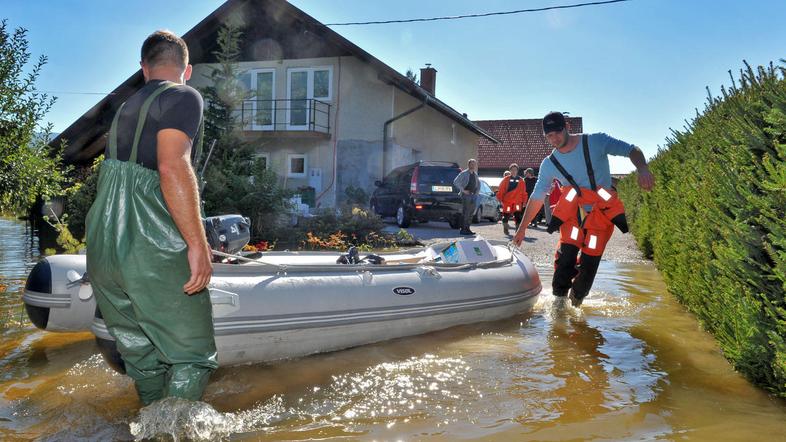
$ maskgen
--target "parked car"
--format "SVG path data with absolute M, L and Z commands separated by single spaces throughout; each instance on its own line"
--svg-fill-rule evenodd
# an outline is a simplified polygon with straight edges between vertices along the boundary
M 472 222 L 475 223 L 481 222 L 483 219 L 487 219 L 493 222 L 499 221 L 501 214 L 501 203 L 496 199 L 496 194 L 484 180 L 480 180 L 480 191 L 478 197 L 476 210 L 473 216 Z
M 421 161 L 397 168 L 392 171 L 380 181 L 375 182 L 376 188 L 370 200 L 371 211 L 383 217 L 394 216 L 398 226 L 404 228 L 409 227 L 411 222 L 446 221 L 454 228 L 460 228 L 461 202 L 458 191 L 453 185 L 453 181 L 461 170 L 458 163 L 434 161 Z

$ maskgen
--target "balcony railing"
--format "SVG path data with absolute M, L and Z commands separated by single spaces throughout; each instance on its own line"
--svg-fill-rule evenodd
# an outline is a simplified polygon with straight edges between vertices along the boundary
M 249 131 L 268 131 L 272 132 L 301 131 L 324 134 L 330 134 L 330 104 L 316 99 L 287 99 L 253 100 L 244 100 L 239 111 L 244 130 Z

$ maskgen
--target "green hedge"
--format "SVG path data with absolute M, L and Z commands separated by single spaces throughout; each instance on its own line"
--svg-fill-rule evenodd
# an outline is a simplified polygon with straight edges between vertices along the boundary
M 681 131 L 674 131 L 665 148 L 660 149 L 650 166 L 657 181 L 656 190 L 644 194 L 637 186 L 634 174 L 622 180 L 618 187 L 627 208 L 632 230 L 642 250 L 653 258 L 672 292 L 718 340 L 726 357 L 752 381 L 781 396 L 786 398 L 786 309 L 783 301 L 786 288 L 786 92 L 785 68 L 771 65 L 754 70 L 749 66 L 741 73 L 738 85 L 733 78 L 731 88 L 722 88 L 721 97 L 710 97 L 704 110 Z

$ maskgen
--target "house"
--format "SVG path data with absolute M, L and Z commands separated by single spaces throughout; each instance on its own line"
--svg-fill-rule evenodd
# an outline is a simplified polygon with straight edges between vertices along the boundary
M 474 122 L 483 130 L 499 141 L 499 143 L 494 143 L 483 137 L 479 138 L 477 147 L 478 151 L 479 175 L 490 179 L 500 177 L 511 163 L 518 163 L 522 175 L 525 168 L 533 168 L 537 172 L 541 163 L 551 152 L 553 148 L 546 140 L 542 128 L 542 118 L 535 119 L 485 120 Z M 583 129 L 583 121 L 581 117 L 567 117 L 571 133 L 581 133 Z
M 258 156 L 264 159 L 268 168 L 276 172 L 286 188 L 314 187 L 318 206 L 333 206 L 340 203 L 348 186 L 360 187 L 370 193 L 374 182 L 396 167 L 420 160 L 454 161 L 460 164 L 477 154 L 478 137 L 490 144 L 498 142 L 495 137 L 435 96 L 436 70 L 429 66 L 421 70 L 421 84 L 415 83 L 302 11 L 283 0 L 229 0 L 182 36 L 189 47 L 194 72 L 189 84 L 197 88 L 210 85 L 209 74 L 216 64 L 217 34 L 222 25 L 232 23 L 242 29 L 241 54 L 238 64 L 250 96 L 236 112 L 242 124 L 243 138 L 254 146 Z M 53 143 L 67 140 L 66 163 L 84 164 L 104 151 L 108 129 L 116 109 L 144 84 L 139 70 L 71 125 Z

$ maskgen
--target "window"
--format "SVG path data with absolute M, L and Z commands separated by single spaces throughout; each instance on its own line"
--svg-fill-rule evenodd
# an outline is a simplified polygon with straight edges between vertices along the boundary
M 242 119 L 245 130 L 273 130 L 275 125 L 275 69 L 252 69 L 242 74 L 239 79 L 241 84 L 248 92 L 247 98 L 243 101 L 242 112 Z
M 288 111 L 288 129 L 307 129 L 312 122 L 313 100 L 328 101 L 332 100 L 332 67 L 317 67 L 315 68 L 296 68 L 288 70 L 287 90 L 289 102 Z
M 293 178 L 306 178 L 307 161 L 306 156 L 302 154 L 287 154 L 287 160 L 288 168 L 287 173 L 288 177 Z
M 263 169 L 268 170 L 269 168 L 269 156 L 270 154 L 266 152 L 262 153 L 258 153 L 254 154 L 254 160 L 256 161 L 260 161 Z

